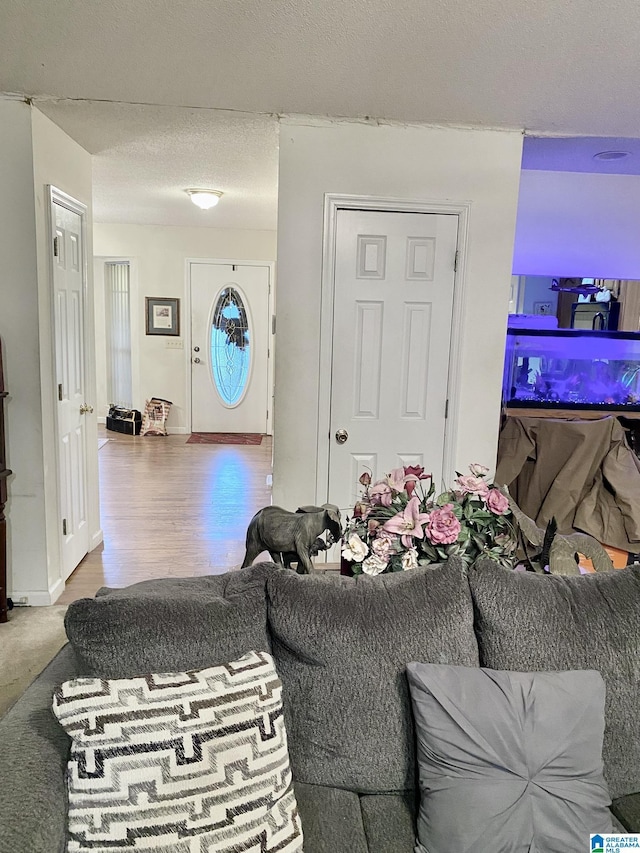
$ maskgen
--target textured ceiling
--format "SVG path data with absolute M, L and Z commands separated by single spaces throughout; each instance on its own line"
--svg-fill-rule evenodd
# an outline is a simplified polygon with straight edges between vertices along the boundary
M 56 0 L 2 0 L 2 26 L 0 30 L 0 78 L 2 90 L 64 97 L 257 111 L 381 117 L 407 121 L 456 122 L 578 134 L 638 136 L 640 108 L 640 4 L 635 0 L 451 0 L 149 0 Z
M 94 220 L 103 222 L 275 230 L 277 211 L 277 121 L 271 117 L 195 109 L 82 102 L 46 102 L 38 103 L 39 108 L 93 155 L 94 201 Z M 202 211 L 191 203 L 184 190 L 190 186 L 221 190 L 224 194 L 218 206 L 208 211 Z
M 140 110 L 138 114 L 112 107 L 108 102 L 206 108 L 265 114 L 293 113 L 520 128 L 527 132 L 628 137 L 640 136 L 640 2 L 631 0 L 453 0 L 134 0 L 0 0 L 0 91 L 36 96 L 36 103 L 76 139 L 89 135 L 100 154 L 96 162 L 96 196 L 100 218 L 120 216 L 122 188 L 138 174 L 152 180 L 154 164 L 162 172 L 169 166 L 160 149 L 166 142 L 175 165 L 157 191 L 168 195 L 186 182 L 175 161 L 189 157 L 198 182 L 211 173 L 233 196 L 235 176 L 222 168 L 222 140 L 236 150 L 236 173 L 248 179 L 237 187 L 239 199 L 254 178 L 265 193 L 263 209 L 243 207 L 258 222 L 275 194 L 274 127 L 264 123 L 264 147 L 257 160 L 269 161 L 265 172 L 250 170 L 260 135 L 259 120 L 239 117 L 237 126 L 225 115 Z M 48 97 L 107 102 L 102 108 L 47 104 L 40 100 Z M 98 136 L 112 120 L 120 123 L 109 148 Z M 139 215 L 157 219 L 159 200 L 149 197 Z M 209 143 L 218 134 L 217 161 Z M 179 127 L 186 115 L 188 128 Z

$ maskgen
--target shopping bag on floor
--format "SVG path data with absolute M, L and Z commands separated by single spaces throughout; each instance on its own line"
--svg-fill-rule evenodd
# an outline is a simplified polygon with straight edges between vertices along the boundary
M 154 397 L 146 401 L 142 422 L 141 435 L 167 435 L 166 422 L 172 403 L 173 402 Z

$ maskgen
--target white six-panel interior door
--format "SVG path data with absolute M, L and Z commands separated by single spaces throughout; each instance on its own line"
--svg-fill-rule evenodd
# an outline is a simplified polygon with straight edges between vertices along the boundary
M 458 224 L 457 215 L 353 210 L 337 211 L 335 246 L 328 499 L 350 513 L 359 492 L 358 476 L 367 469 L 376 480 L 400 465 L 423 465 L 434 477 L 437 487 L 442 482 Z
M 55 201 L 55 195 L 52 200 L 54 313 L 55 350 L 57 394 L 57 426 L 59 477 L 59 503 L 60 507 L 62 576 L 65 581 L 89 550 L 89 536 L 87 482 L 86 414 L 88 410 L 85 399 L 85 359 L 84 320 L 85 305 L 84 286 L 84 252 L 81 214 Z

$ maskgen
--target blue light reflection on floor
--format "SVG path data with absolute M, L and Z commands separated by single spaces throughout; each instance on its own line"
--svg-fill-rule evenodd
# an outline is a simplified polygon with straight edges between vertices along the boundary
M 207 522 L 205 538 L 214 543 L 219 543 L 240 540 L 244 542 L 248 524 L 255 511 L 249 498 L 255 477 L 246 453 L 233 446 L 220 445 L 208 460 L 200 514 L 207 517 Z

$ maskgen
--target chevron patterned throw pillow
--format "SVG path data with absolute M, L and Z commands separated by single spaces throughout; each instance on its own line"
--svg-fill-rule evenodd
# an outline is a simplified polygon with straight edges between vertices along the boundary
M 292 783 L 281 699 L 282 686 L 270 655 L 263 652 L 252 652 L 233 662 L 198 671 L 158 674 L 126 679 L 78 678 L 62 684 L 55 694 L 52 709 L 73 741 L 66 779 L 69 793 L 68 851 L 116 852 L 153 851 L 157 853 L 302 853 L 302 831 Z

